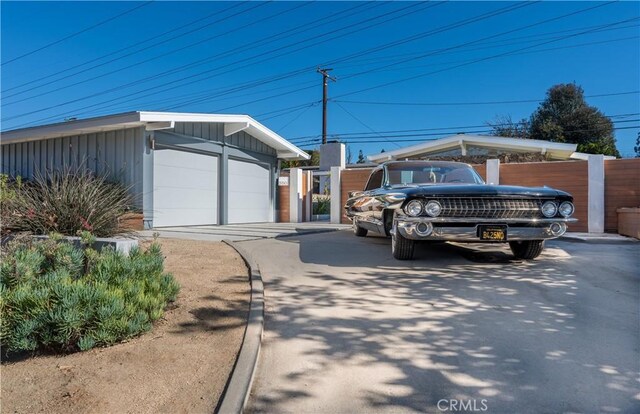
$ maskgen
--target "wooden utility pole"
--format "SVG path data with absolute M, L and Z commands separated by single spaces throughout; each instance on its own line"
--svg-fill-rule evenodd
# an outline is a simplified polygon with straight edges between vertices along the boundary
M 323 84 L 323 100 L 322 123 L 322 144 L 327 144 L 327 111 L 328 89 L 328 80 L 335 81 L 337 80 L 328 74 L 328 72 L 334 70 L 331 68 L 327 68 L 323 69 L 319 68 L 317 70 L 318 73 L 322 74 L 323 78 L 322 80 Z

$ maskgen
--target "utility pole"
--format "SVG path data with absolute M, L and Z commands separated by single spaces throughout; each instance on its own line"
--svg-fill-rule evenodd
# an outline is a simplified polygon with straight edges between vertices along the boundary
M 328 79 L 335 82 L 336 78 L 329 75 L 328 72 L 332 71 L 332 68 L 327 68 L 323 69 L 319 68 L 318 67 L 317 72 L 323 75 L 323 100 L 322 123 L 322 144 L 327 144 L 327 111 L 328 89 Z

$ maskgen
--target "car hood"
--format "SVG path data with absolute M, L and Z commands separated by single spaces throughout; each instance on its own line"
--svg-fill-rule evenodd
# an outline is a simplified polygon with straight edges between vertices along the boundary
M 430 196 L 475 196 L 480 197 L 497 196 L 536 197 L 571 197 L 566 192 L 547 187 L 531 187 L 500 185 L 476 184 L 426 184 L 424 185 L 409 185 L 405 186 L 399 185 L 388 187 L 389 191 L 406 193 L 407 197 Z

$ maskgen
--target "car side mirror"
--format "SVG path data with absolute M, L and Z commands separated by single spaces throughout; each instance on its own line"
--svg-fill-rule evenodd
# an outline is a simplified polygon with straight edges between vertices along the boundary
M 348 193 L 348 197 L 351 198 L 361 196 L 363 193 L 364 195 L 364 191 L 349 191 Z

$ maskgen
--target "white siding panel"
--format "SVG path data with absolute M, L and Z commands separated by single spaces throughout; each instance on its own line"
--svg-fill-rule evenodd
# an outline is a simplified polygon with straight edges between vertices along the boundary
M 269 169 L 264 166 L 258 164 L 236 160 L 229 159 L 228 168 L 228 223 L 273 222 L 273 213 L 271 199 L 271 186 L 270 173 Z
M 154 150 L 153 195 L 153 227 L 189 225 L 218 224 L 218 179 L 219 157 L 167 149 Z

